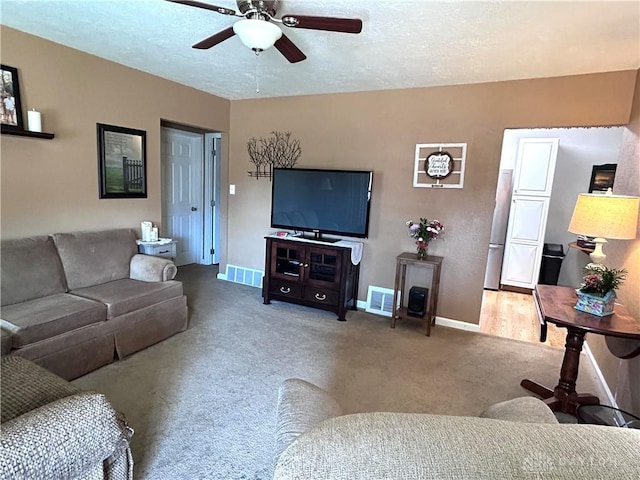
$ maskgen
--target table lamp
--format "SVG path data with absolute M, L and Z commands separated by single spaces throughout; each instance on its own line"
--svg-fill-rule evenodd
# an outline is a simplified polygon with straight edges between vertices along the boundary
M 593 263 L 603 264 L 606 257 L 603 251 L 603 245 L 608 241 L 604 238 L 615 239 L 635 239 L 638 226 L 638 214 L 640 202 L 640 197 L 613 195 L 609 187 L 607 194 L 579 194 L 568 229 L 572 233 L 594 237 L 595 248 L 590 257 Z

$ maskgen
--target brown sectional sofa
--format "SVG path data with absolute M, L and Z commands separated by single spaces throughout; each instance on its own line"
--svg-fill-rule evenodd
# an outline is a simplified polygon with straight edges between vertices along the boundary
M 93 370 L 165 339 L 187 328 L 187 306 L 181 283 L 174 280 L 177 270 L 173 262 L 168 259 L 138 254 L 135 231 L 131 228 L 93 232 L 65 233 L 3 241 L 0 249 L 2 270 L 0 324 L 2 331 L 2 355 L 17 355 L 27 358 L 68 380 L 79 377 Z

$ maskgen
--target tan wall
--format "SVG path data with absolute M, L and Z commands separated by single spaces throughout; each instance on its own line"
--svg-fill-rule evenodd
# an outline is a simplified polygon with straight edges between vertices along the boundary
M 1 63 L 18 68 L 23 110 L 35 108 L 43 114 L 43 130 L 55 133 L 53 141 L 3 135 L 1 139 L 2 238 L 11 238 L 51 232 L 86 230 L 115 227 L 138 227 L 143 219 L 161 223 L 160 124 L 162 118 L 212 131 L 229 132 L 230 101 L 214 96 L 2 26 Z M 147 178 L 148 199 L 98 199 L 98 189 L 96 122 L 145 130 L 147 135 Z
M 229 235 L 232 240 L 228 252 L 228 263 L 264 270 L 264 235 L 269 232 L 270 182 L 247 177 L 251 166 L 245 146 L 250 137 L 267 137 L 271 131 L 289 131 L 301 142 L 302 152 L 298 167 L 332 167 L 350 169 L 370 169 L 374 171 L 370 237 L 366 240 L 360 280 L 360 299 L 365 300 L 368 285 L 392 288 L 394 278 L 395 256 L 403 251 L 411 251 L 415 248 L 406 233 L 405 221 L 423 216 L 441 220 L 447 229 L 443 239 L 432 243 L 431 253 L 444 256 L 439 309 L 439 316 L 478 324 L 492 212 L 504 128 L 523 128 L 627 124 L 629 117 L 635 79 L 635 71 L 548 79 L 444 87 L 239 101 L 232 102 L 231 110 L 229 182 L 237 185 L 237 194 L 229 198 Z M 436 190 L 412 187 L 415 143 L 466 142 L 468 146 L 464 189 Z
M 602 336 L 589 335 L 587 341 L 620 408 L 640 415 L 640 357 L 630 360 L 621 360 L 610 354 Z M 623 141 L 614 186 L 614 193 L 629 195 L 640 196 L 640 69 L 637 73 L 637 78 L 630 124 L 623 134 Z M 618 297 L 634 317 L 640 321 L 640 221 L 639 221 L 637 238 L 633 241 L 610 241 L 604 249 L 607 256 L 606 262 L 609 266 L 616 267 L 624 266 L 628 271 L 627 279 L 618 292 Z

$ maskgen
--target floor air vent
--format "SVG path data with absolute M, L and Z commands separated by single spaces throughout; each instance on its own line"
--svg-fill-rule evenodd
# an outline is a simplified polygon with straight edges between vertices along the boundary
M 389 289 L 373 286 L 370 285 L 368 289 L 367 301 L 365 310 L 370 313 L 391 317 L 393 304 L 393 289 Z
M 218 275 L 218 278 L 232 282 L 260 288 L 262 287 L 262 279 L 264 275 L 263 271 L 228 264 L 226 268 L 226 273 L 223 275 Z

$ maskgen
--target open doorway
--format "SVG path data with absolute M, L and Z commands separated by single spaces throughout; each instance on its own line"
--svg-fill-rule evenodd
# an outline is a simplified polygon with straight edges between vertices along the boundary
M 549 203 L 544 240 L 544 245 L 558 245 L 562 247 L 562 258 L 556 284 L 577 287 L 581 280 L 583 268 L 589 261 L 589 256 L 582 251 L 568 246 L 577 238 L 567 230 L 578 193 L 588 193 L 594 165 L 617 164 L 622 140 L 623 127 L 594 127 L 588 128 L 536 129 L 504 130 L 500 170 L 515 170 L 516 166 L 518 145 L 521 138 L 559 138 L 558 151 Z M 529 291 L 508 291 L 500 281 L 495 288 L 484 288 L 480 324 L 480 330 L 486 333 L 529 341 L 537 341 L 539 334 L 539 326 L 534 303 Z M 552 344 L 554 340 L 550 331 L 548 343 Z M 560 335 L 561 347 L 564 343 L 564 336 Z
M 220 236 L 219 220 L 220 192 L 219 184 L 220 172 L 220 149 L 221 135 L 216 132 L 208 132 L 163 121 L 161 130 L 162 220 L 163 235 L 177 242 L 175 263 L 179 266 L 194 264 L 210 265 L 218 263 Z

